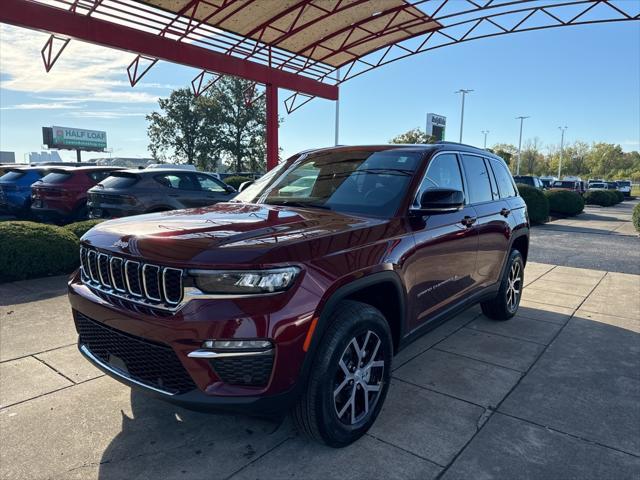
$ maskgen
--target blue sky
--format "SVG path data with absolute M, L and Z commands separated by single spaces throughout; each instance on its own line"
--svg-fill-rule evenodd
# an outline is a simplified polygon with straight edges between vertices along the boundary
M 426 112 L 432 112 L 447 116 L 447 140 L 457 141 L 460 117 L 460 96 L 453 93 L 460 88 L 475 89 L 467 98 L 463 142 L 482 146 L 482 130 L 489 130 L 488 145 L 500 142 L 517 144 L 519 123 L 515 118 L 520 115 L 531 116 L 525 121 L 523 141 L 537 137 L 546 148 L 558 145 L 560 136 L 558 125 L 568 126 L 565 140 L 602 141 L 620 144 L 627 151 L 640 149 L 640 22 L 617 23 L 561 28 L 485 39 L 439 49 L 396 62 L 347 82 L 341 88 L 340 144 L 384 143 L 394 136 L 414 127 L 424 127 Z M 159 62 L 134 89 L 129 87 L 125 69 L 134 55 L 72 41 L 49 74 L 45 72 L 39 55 L 47 34 L 0 25 L 0 150 L 15 151 L 18 159 L 22 159 L 25 152 L 40 150 L 42 126 L 60 125 L 105 130 L 114 156 L 148 157 L 145 114 L 156 109 L 158 96 L 166 96 L 172 88 L 187 86 L 198 70 Z M 307 148 L 332 145 L 334 130 L 334 102 L 317 99 L 288 116 L 281 102 L 290 94 L 282 90 L 280 95 L 283 123 L 280 130 L 280 143 L 285 156 Z M 63 152 L 63 158 L 75 159 L 75 152 Z

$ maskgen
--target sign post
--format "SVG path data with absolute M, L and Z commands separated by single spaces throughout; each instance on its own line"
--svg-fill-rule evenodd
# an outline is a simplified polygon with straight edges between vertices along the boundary
M 426 123 L 426 135 L 435 137 L 437 141 L 444 141 L 445 137 L 446 123 L 446 117 L 444 116 L 432 113 L 428 113 Z

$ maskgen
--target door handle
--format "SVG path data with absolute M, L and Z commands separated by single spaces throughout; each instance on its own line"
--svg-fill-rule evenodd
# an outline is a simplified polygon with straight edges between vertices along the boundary
M 511 212 L 511 210 L 507 208 L 502 208 L 500 212 L 501 215 L 505 217 L 509 217 L 508 216 Z
M 462 220 L 461 222 L 464 226 L 469 227 L 470 227 L 477 221 L 477 217 L 465 216 Z

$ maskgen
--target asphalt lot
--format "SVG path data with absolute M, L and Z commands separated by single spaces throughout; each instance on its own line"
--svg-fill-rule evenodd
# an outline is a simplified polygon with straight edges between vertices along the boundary
M 624 202 L 615 206 L 605 208 L 593 206 L 587 206 L 582 214 L 575 217 L 555 221 L 532 228 L 530 257 L 533 261 L 550 264 L 634 274 L 640 274 L 640 239 L 631 222 L 632 209 L 640 200 Z
M 238 416 L 212 415 L 190 412 L 133 391 L 90 366 L 76 351 L 76 338 L 65 293 L 64 276 L 0 285 L 0 479 L 219 479 L 360 478 L 365 479 L 550 478 L 638 479 L 640 468 L 640 276 L 531 263 L 526 268 L 526 286 L 520 313 L 509 322 L 489 322 L 477 308 L 467 311 L 418 340 L 395 358 L 392 388 L 380 417 L 368 435 L 346 449 L 334 450 L 300 438 L 287 420 L 280 424 Z

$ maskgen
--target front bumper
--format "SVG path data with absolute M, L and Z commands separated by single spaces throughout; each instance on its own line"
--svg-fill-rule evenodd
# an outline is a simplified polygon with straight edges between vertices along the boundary
M 110 376 L 132 387 L 140 389 L 161 399 L 193 409 L 206 410 L 234 411 L 255 415 L 273 415 L 288 410 L 296 398 L 298 379 L 305 355 L 302 347 L 311 318 L 303 312 L 284 315 L 281 310 L 288 302 L 287 293 L 266 299 L 257 304 L 255 299 L 211 300 L 193 300 L 176 312 L 151 312 L 145 307 L 116 305 L 119 301 L 84 285 L 77 274 L 69 285 L 69 295 L 78 331 L 78 314 L 113 331 L 170 349 L 193 382 L 193 388 L 158 388 L 158 383 L 139 381 L 139 376 L 129 374 L 129 369 L 118 368 L 118 354 L 113 362 L 105 353 L 98 355 L 79 339 L 79 349 L 87 359 Z M 276 346 L 267 382 L 261 386 L 251 386 L 226 383 L 214 367 L 213 359 L 193 358 L 188 355 L 200 348 L 204 340 L 213 338 L 223 339 L 242 338 L 270 338 Z

